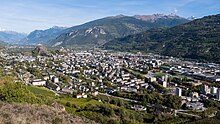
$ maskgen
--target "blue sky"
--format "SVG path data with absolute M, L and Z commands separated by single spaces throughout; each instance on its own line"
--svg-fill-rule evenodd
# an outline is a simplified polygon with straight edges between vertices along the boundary
M 0 27 L 8 30 L 12 30 L 20 32 L 24 32 L 28 33 L 36 29 L 46 29 L 51 27 L 55 25 L 60 26 L 66 26 L 68 27 L 85 23 L 86 22 L 100 18 L 108 16 L 123 14 L 124 15 L 146 15 L 158 13 L 165 14 L 175 13 L 183 17 L 187 17 L 194 16 L 199 18 L 207 15 L 220 14 L 220 0 L 0 0 Z

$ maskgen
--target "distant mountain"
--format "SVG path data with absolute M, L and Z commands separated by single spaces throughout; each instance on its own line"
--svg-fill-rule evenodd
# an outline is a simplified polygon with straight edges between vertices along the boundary
M 35 45 L 38 44 L 42 43 L 45 44 L 50 40 L 57 37 L 58 36 L 67 28 L 63 27 L 53 26 L 55 27 L 49 28 L 51 29 L 41 30 L 36 30 L 30 33 L 26 38 L 22 39 L 20 43 L 23 44 Z
M 0 48 L 6 46 L 8 44 L 5 42 L 0 40 Z
M 188 23 L 169 28 L 152 29 L 135 35 L 131 35 L 126 37 L 113 40 L 105 44 L 104 47 L 107 49 L 112 49 L 126 51 L 136 51 L 153 52 L 171 56 L 182 57 L 196 59 L 205 60 L 215 62 L 220 62 L 220 14 L 217 15 L 209 16 L 199 19 L 197 19 Z
M 66 29 L 64 33 L 63 33 L 55 39 L 51 40 L 48 44 L 51 46 L 62 46 L 66 47 L 73 46 L 87 46 L 85 47 L 99 46 L 104 44 L 107 42 L 116 38 L 124 37 L 129 35 L 139 33 L 143 31 L 145 31 L 152 28 L 165 27 L 171 27 L 188 22 L 190 21 L 186 19 L 175 15 L 168 15 L 156 14 L 154 15 L 147 15 L 149 16 L 144 15 L 128 16 L 121 15 L 108 17 L 96 20 L 77 26 L 76 26 Z
M 8 43 L 13 43 L 11 44 L 15 43 L 19 42 L 19 41 L 27 36 L 25 33 L 20 33 L 12 31 L 8 31 L 1 29 L 0 30 L 0 40 L 4 41 Z

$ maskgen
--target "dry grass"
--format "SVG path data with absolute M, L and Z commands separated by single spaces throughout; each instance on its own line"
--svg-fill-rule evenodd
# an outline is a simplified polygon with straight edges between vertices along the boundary
M 2 76 L 4 77 L 0 77 L 0 86 L 4 85 L 8 83 L 13 82 L 11 81 L 15 78 L 8 76 Z
M 85 118 L 80 117 L 71 115 L 66 112 L 66 111 L 62 109 L 63 107 L 56 104 L 55 105 L 55 106 L 39 105 L 21 104 L 12 104 L 0 103 L 0 124 L 92 124 L 96 122 L 94 122 Z

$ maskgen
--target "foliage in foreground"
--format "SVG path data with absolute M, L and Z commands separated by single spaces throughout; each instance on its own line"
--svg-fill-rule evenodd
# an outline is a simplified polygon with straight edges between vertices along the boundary
M 0 88 L 0 100 L 3 101 L 8 102 L 12 103 L 10 102 L 23 103 L 29 103 L 34 104 L 38 103 L 39 104 L 44 102 L 39 98 L 37 97 L 31 92 L 27 89 L 27 86 L 23 85 L 20 83 L 8 83 L 6 84 L 1 87 Z

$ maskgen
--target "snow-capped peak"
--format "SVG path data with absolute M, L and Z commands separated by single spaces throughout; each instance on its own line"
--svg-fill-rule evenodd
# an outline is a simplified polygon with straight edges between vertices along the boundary
M 50 29 L 66 29 L 67 27 L 58 26 L 54 26 Z

